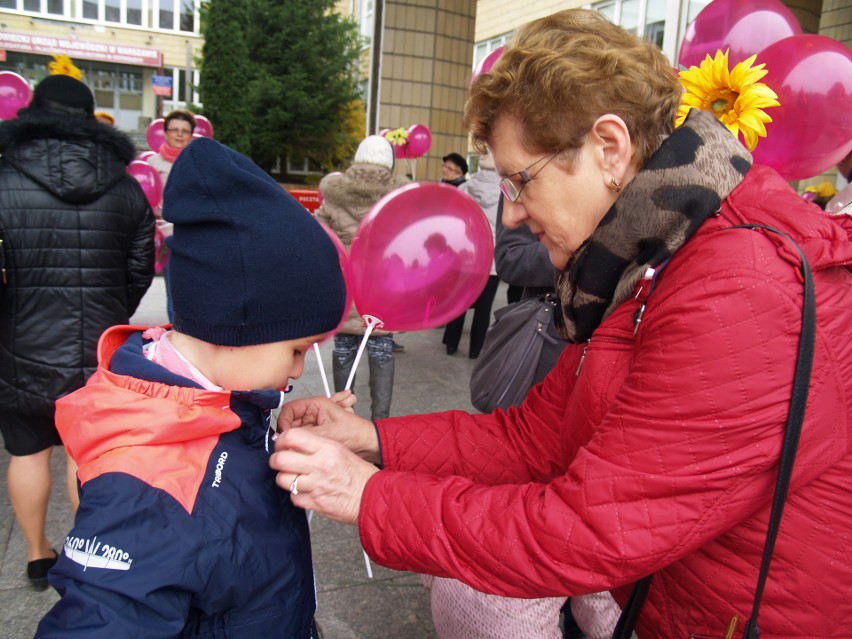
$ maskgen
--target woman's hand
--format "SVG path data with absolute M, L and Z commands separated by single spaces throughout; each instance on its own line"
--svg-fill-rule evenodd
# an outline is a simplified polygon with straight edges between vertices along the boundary
M 309 428 L 312 433 L 339 443 L 369 462 L 380 463 L 378 437 L 372 422 L 357 416 L 348 404 L 350 400 L 354 405 L 354 395 L 345 396 L 348 391 L 342 391 L 331 398 L 313 397 L 293 400 L 284 404 L 279 415 L 277 425 L 280 434 L 276 441 L 276 450 L 282 450 L 285 445 L 282 441 L 283 434 L 292 429 Z
M 270 466 L 278 472 L 276 483 L 282 488 L 290 491 L 293 503 L 302 508 L 312 510 L 342 523 L 357 524 L 363 492 L 369 478 L 379 470 L 375 466 L 359 458 L 339 443 L 314 434 L 317 429 L 293 428 L 281 433 L 276 442 L 277 452 L 270 457 Z

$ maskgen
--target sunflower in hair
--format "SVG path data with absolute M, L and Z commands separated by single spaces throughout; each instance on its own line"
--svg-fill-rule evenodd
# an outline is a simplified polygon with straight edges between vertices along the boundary
M 728 52 L 717 51 L 713 58 L 708 54 L 698 67 L 694 66 L 679 72 L 680 81 L 685 90 L 678 113 L 675 125 L 680 127 L 690 109 L 696 108 L 711 112 L 737 137 L 742 134 L 746 147 L 751 151 L 755 150 L 759 137 L 766 137 L 765 124 L 773 121 L 763 109 L 780 105 L 776 93 L 765 84 L 757 82 L 767 74 L 763 64 L 752 66 L 756 58 L 756 54 L 737 64 L 729 72 L 728 63 Z

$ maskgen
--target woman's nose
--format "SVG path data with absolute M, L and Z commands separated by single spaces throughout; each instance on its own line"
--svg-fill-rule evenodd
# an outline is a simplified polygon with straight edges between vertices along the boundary
M 515 229 L 525 222 L 528 218 L 524 206 L 519 202 L 512 202 L 504 197 L 503 202 L 502 222 L 505 227 L 509 229 Z

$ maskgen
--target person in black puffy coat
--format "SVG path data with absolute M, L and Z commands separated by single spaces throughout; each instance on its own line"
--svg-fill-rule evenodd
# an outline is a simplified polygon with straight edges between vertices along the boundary
M 94 96 L 85 84 L 66 75 L 51 75 L 36 86 L 31 105 L 19 111 L 18 118 L 0 123 L 0 350 L 0 430 L 9 455 L 8 488 L 12 506 L 27 543 L 27 575 L 35 589 L 47 588 L 46 573 L 57 557 L 43 531 L 51 485 L 50 459 L 53 446 L 62 444 L 54 424 L 54 400 L 80 388 L 96 368 L 96 346 L 101 333 L 111 325 L 128 323 L 154 276 L 154 216 L 140 185 L 125 170 L 136 154 L 129 136 L 94 119 Z M 69 461 L 68 488 L 72 504 L 77 505 L 75 468 Z

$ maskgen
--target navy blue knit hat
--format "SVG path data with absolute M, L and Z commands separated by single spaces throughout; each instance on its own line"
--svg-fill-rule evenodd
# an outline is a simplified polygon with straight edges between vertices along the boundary
M 182 151 L 171 171 L 164 194 L 164 218 L 174 224 L 174 234 L 166 240 L 171 251 L 169 280 L 174 310 L 174 330 L 217 345 L 245 346 L 297 339 L 330 331 L 338 326 L 344 313 L 345 287 L 337 250 L 319 223 L 271 177 L 243 155 L 209 138 L 197 138 Z

